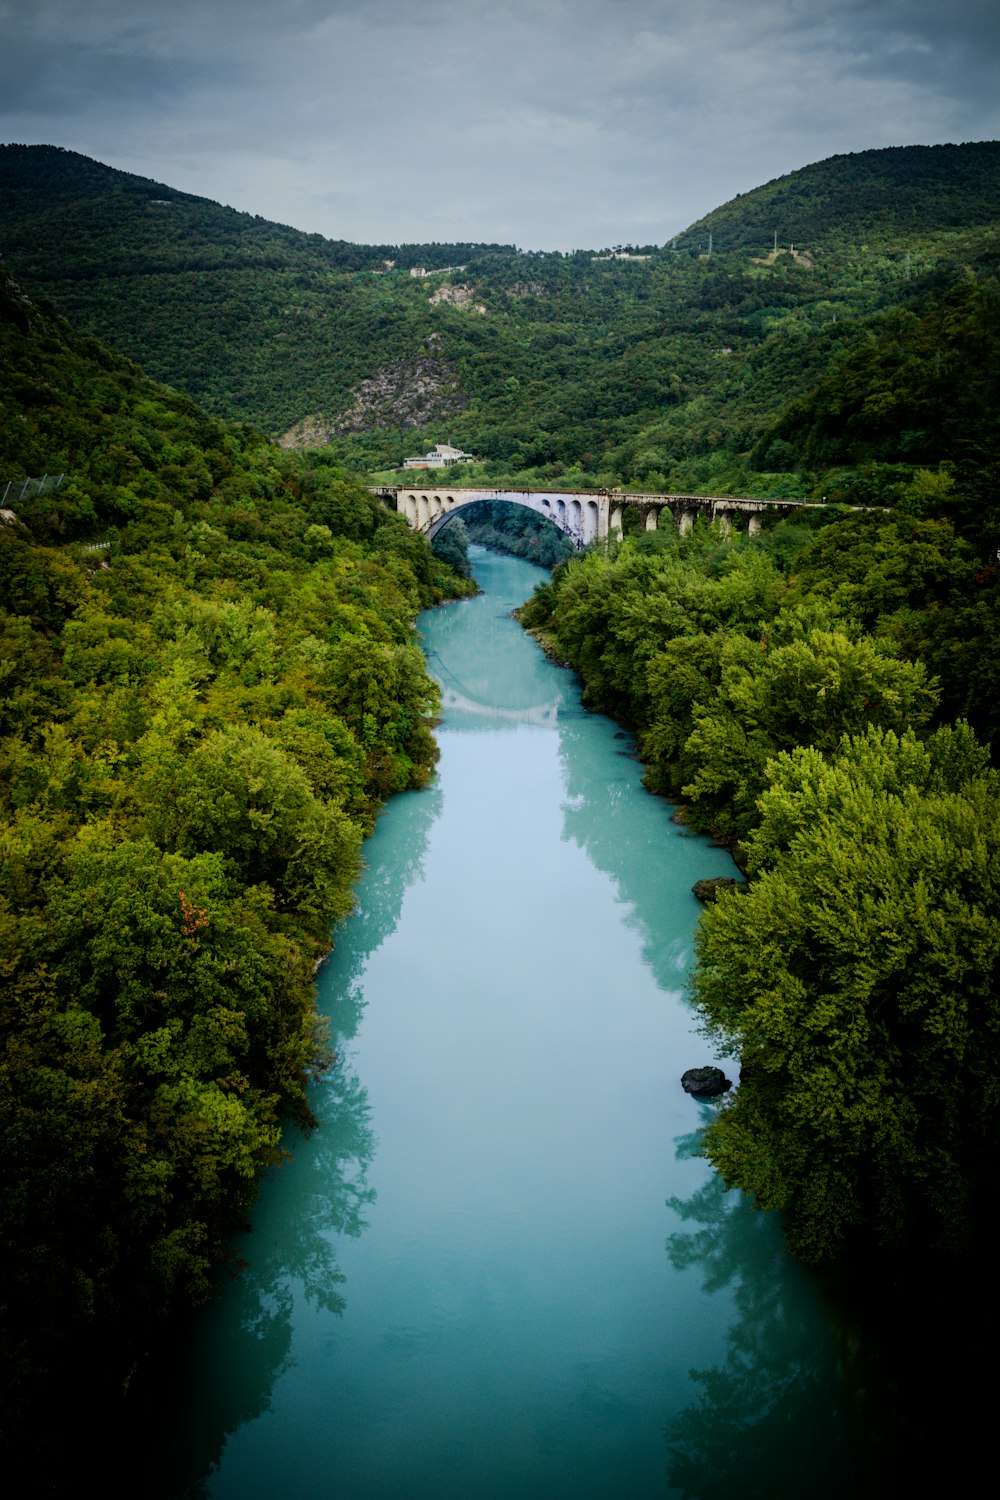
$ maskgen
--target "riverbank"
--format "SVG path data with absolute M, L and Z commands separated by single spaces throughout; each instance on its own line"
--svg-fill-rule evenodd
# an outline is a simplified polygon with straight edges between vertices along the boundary
M 263 1500 L 280 1491 L 320 1500 L 334 1471 L 345 1500 L 399 1495 L 418 1500 L 573 1494 L 583 1500 L 683 1493 L 696 1431 L 705 1423 L 718 1457 L 730 1417 L 704 1397 L 750 1350 L 755 1378 L 743 1391 L 737 1421 L 754 1435 L 740 1455 L 744 1484 L 778 1474 L 790 1497 L 792 1473 L 819 1452 L 824 1472 L 843 1480 L 858 1438 L 853 1416 L 834 1417 L 850 1350 L 817 1289 L 783 1254 L 778 1226 L 725 1193 L 696 1149 L 706 1110 L 679 1087 L 684 1068 L 710 1060 L 682 995 L 699 907 L 690 890 L 696 877 L 734 871 L 725 853 L 671 825 L 667 804 L 648 796 L 615 724 L 583 710 L 573 676 L 550 665 L 509 616 L 539 573 L 512 559 L 477 554 L 487 591 L 458 609 L 425 614 L 419 627 L 444 700 L 437 782 L 390 802 L 371 841 L 356 914 L 340 927 L 319 987 L 341 1062 L 318 1086 L 314 1107 L 322 1126 L 267 1183 L 250 1233 L 236 1247 L 246 1269 L 200 1321 L 176 1384 L 182 1398 L 168 1414 L 175 1497 L 199 1477 L 214 1500 Z M 759 1396 L 776 1382 L 796 1387 L 794 1439 Z

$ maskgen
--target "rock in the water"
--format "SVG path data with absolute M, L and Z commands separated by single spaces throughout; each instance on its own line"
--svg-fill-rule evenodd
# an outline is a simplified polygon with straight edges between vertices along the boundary
M 732 1087 L 732 1083 L 718 1067 L 707 1066 L 689 1069 L 682 1075 L 681 1083 L 684 1090 L 689 1094 L 708 1097 L 717 1096 L 726 1092 Z
M 693 894 L 704 903 L 714 903 L 720 890 L 731 889 L 745 894 L 749 887 L 746 882 L 730 877 L 720 876 L 697 880 L 692 887 Z

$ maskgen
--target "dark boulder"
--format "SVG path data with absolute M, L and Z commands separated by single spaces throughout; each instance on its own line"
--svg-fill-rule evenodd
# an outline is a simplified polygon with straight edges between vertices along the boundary
M 722 876 L 697 880 L 691 889 L 693 893 L 701 902 L 712 904 L 721 890 L 734 890 L 744 894 L 748 889 L 747 883 L 731 877 Z
M 725 1093 L 732 1087 L 732 1083 L 718 1067 L 707 1066 L 688 1069 L 682 1076 L 681 1081 L 682 1087 L 687 1093 L 703 1097 L 713 1097 Z

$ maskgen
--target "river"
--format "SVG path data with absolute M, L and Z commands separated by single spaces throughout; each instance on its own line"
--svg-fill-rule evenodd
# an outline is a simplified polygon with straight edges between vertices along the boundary
M 783 1253 L 779 1223 L 726 1192 L 696 1152 L 699 1128 L 715 1106 L 688 1098 L 678 1084 L 683 1069 L 714 1060 L 683 997 L 699 908 L 690 890 L 696 878 L 733 872 L 728 854 L 671 822 L 669 805 L 644 792 L 632 740 L 607 719 L 582 711 L 575 677 L 551 664 L 508 616 L 544 574 L 529 564 L 473 549 L 482 596 L 422 616 L 419 629 L 445 701 L 439 772 L 432 788 L 392 799 L 370 842 L 355 915 L 340 926 L 319 978 L 321 1008 L 331 1021 L 339 1062 L 315 1089 L 321 1125 L 265 1183 L 252 1228 L 237 1247 L 242 1266 L 195 1324 L 162 1473 L 166 1493 L 232 1500 L 471 1500 L 608 1500 L 612 1497 L 843 1494 L 856 1485 L 862 1398 L 853 1335 L 816 1284 Z

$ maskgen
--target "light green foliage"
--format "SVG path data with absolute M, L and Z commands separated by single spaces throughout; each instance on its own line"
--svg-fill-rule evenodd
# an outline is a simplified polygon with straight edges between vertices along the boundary
M 645 538 L 625 544 L 613 560 L 594 554 L 580 562 L 572 562 L 559 577 L 555 620 L 560 650 L 581 674 L 588 698 L 593 706 L 617 713 L 640 725 L 648 722 L 652 708 L 647 670 L 658 652 L 674 640 L 729 625 L 738 629 L 759 630 L 777 607 L 784 585 L 767 555 L 753 549 L 725 548 L 710 574 L 688 558 L 692 546 L 701 554 L 714 548 L 715 543 L 700 532 L 696 542 L 678 544 L 668 534 L 654 551 L 645 546 Z
M 934 735 L 924 749 L 913 737 L 876 732 L 847 740 L 830 760 L 799 750 L 777 763 L 753 850 L 757 876 L 748 895 L 722 899 L 703 917 L 695 993 L 707 1021 L 742 1057 L 741 1087 L 707 1131 L 706 1150 L 728 1181 L 749 1191 L 763 1207 L 786 1209 L 790 1244 L 807 1261 L 827 1261 L 862 1233 L 884 1251 L 967 1250 L 982 1229 L 982 1207 L 997 1167 L 998 965 L 1000 961 L 1000 783 L 965 730 Z
M 708 1130 L 705 1149 L 725 1178 L 765 1208 L 785 1210 L 790 1245 L 805 1260 L 821 1264 L 848 1252 L 894 1255 L 966 1251 L 985 1242 L 983 1213 L 1000 1154 L 995 1118 L 1000 1020 L 996 999 L 1000 945 L 1000 784 L 986 749 L 964 722 L 930 729 L 938 704 L 935 683 L 915 648 L 944 639 L 949 602 L 976 585 L 968 549 L 946 521 L 860 516 L 795 536 L 778 571 L 782 549 L 719 539 L 697 530 L 686 540 L 644 538 L 558 569 L 521 617 L 552 632 L 558 649 L 579 669 L 591 700 L 636 722 L 652 788 L 690 797 L 689 820 L 741 846 L 751 880 L 749 895 L 723 895 L 703 916 L 694 992 L 714 1042 L 741 1058 L 741 1083 Z
M 872 726 L 839 745 L 833 759 L 810 746 L 782 752 L 767 766 L 767 786 L 758 802 L 759 822 L 746 841 L 748 869 L 753 876 L 777 864 L 807 820 L 830 816 L 842 817 L 857 785 L 885 797 L 897 797 L 912 787 L 937 794 L 987 775 L 990 759 L 988 749 L 978 744 L 966 723 L 944 726 L 922 741 L 911 730 L 901 735 Z
M 145 622 L 126 620 L 101 608 L 104 601 L 99 597 L 84 601 L 63 628 L 61 642 L 62 668 L 72 680 L 80 684 L 119 681 L 145 676 L 151 669 L 156 655 L 153 635 Z
M 318 709 L 294 708 L 288 710 L 275 722 L 266 726 L 266 730 L 293 758 L 306 775 L 312 792 L 321 799 L 328 799 L 341 806 L 368 831 L 365 821 L 369 805 L 365 791 L 363 754 L 353 734 L 342 720 Z
M 653 788 L 673 793 L 694 785 L 706 819 L 728 833 L 726 809 L 738 795 L 751 809 L 767 755 L 813 730 L 832 731 L 832 742 L 855 722 L 842 723 L 852 675 L 862 670 L 846 632 L 820 650 L 817 628 L 837 619 L 837 607 L 791 595 L 770 551 L 741 539 L 724 542 L 702 527 L 681 540 L 666 534 L 626 541 L 613 557 L 594 554 L 556 572 L 551 590 L 521 613 L 526 623 L 553 627 L 560 653 L 581 673 L 588 701 L 638 726 Z M 915 702 L 920 669 L 900 664 L 901 687 L 885 691 Z M 890 648 L 869 644 L 866 655 L 889 658 Z M 711 757 L 696 737 L 715 741 Z M 854 695 L 863 697 L 866 690 L 859 682 Z
M 432 765 L 435 753 L 426 718 L 440 706 L 437 688 L 428 677 L 418 648 L 370 642 L 358 637 L 345 637 L 332 651 L 329 679 L 332 703 L 365 752 L 368 773 L 381 796 L 425 781 L 427 772 L 418 768 Z
M 348 912 L 363 839 L 385 794 L 426 779 L 437 754 L 425 716 L 437 703 L 411 628 L 418 609 L 469 588 L 361 487 L 324 465 L 283 453 L 252 432 L 230 432 L 111 353 L 11 295 L 1 279 L 0 357 L 0 472 L 12 473 L 25 454 L 72 469 L 72 483 L 25 506 L 26 526 L 0 526 L 0 969 L 7 989 L 0 1017 L 0 1136 L 3 1142 L 0 1332 L 12 1359 L 2 1368 L 4 1407 L 13 1422 L 34 1390 L 62 1402 L 81 1380 L 120 1383 L 177 1301 L 204 1298 L 229 1234 L 251 1205 L 260 1173 L 278 1154 L 283 1116 L 311 1124 L 306 1084 L 329 1057 L 314 1007 L 312 972 L 334 920 Z
M 350 906 L 350 884 L 359 871 L 360 833 L 337 806 L 314 797 L 305 771 L 274 740 L 247 726 L 228 726 L 207 735 L 188 755 L 178 755 L 172 764 L 157 766 L 154 776 L 142 779 L 140 791 L 146 811 L 146 824 L 160 846 L 188 854 L 203 850 L 220 853 L 232 875 L 243 885 L 269 885 L 282 904 L 324 923 L 344 915 Z
M 693 728 L 686 745 L 686 756 L 700 768 L 682 791 L 696 803 L 706 803 L 714 810 L 713 824 L 730 837 L 743 839 L 757 821 L 756 802 L 763 788 L 765 763 L 777 752 L 805 743 L 824 753 L 833 750 L 844 733 L 858 733 L 870 724 L 900 730 L 925 723 L 934 708 L 934 694 L 922 664 L 899 661 L 884 645 L 866 638 L 852 640 L 843 632 L 813 631 L 773 650 L 734 634 L 722 648 L 719 687 L 693 714 Z
M 717 254 L 705 265 L 698 237 L 637 264 L 485 246 L 356 247 L 321 242 L 48 148 L 2 147 L 6 244 L 19 273 L 190 393 L 159 387 L 121 357 L 46 314 L 0 273 L 0 479 L 66 472 L 62 488 L 28 495 L 0 536 L 0 961 L 9 997 L 0 1015 L 3 1334 L 13 1359 L 3 1407 L 16 1425 L 24 1390 L 47 1383 L 50 1411 L 104 1371 L 119 1383 L 177 1297 L 197 1298 L 278 1139 L 282 1110 L 308 1123 L 307 1079 L 326 1060 L 309 982 L 382 797 L 430 776 L 436 694 L 412 638 L 416 610 L 467 590 L 407 527 L 335 466 L 383 466 L 446 436 L 484 459 L 446 479 L 784 495 L 893 508 L 839 520 L 811 510 L 748 539 L 663 530 L 557 568 L 525 614 L 581 672 L 588 700 L 637 726 L 654 788 L 694 796 L 693 820 L 744 842 L 755 880 L 750 896 L 720 900 L 706 921 L 699 989 L 706 1016 L 747 1059 L 747 1078 L 709 1137 L 714 1160 L 766 1205 L 787 1205 L 794 1244 L 815 1260 L 864 1230 L 885 1246 L 967 1244 L 996 1168 L 996 784 L 969 729 L 925 729 L 935 707 L 1000 740 L 997 479 L 996 147 L 986 144 L 839 157 L 736 200 L 713 220 Z M 309 413 L 331 429 L 364 380 L 403 359 L 439 380 L 441 429 L 416 432 L 390 409 L 305 457 L 209 417 L 191 397 L 277 432 Z M 406 267 L 458 262 L 488 315 L 431 300 Z M 809 254 L 769 254 L 775 226 Z M 386 254 L 399 260 L 392 277 L 368 274 Z
M 721 673 L 721 663 L 728 639 L 723 631 L 718 631 L 710 635 L 703 632 L 678 636 L 650 659 L 647 675 L 650 708 L 648 726 L 642 734 L 642 752 L 649 765 L 648 783 L 652 789 L 666 793 L 676 791 L 696 773 L 698 767 L 684 752 L 693 729 L 695 705 L 711 700 L 718 689 Z
M 244 684 L 273 678 L 276 668 L 276 637 L 275 622 L 270 612 L 243 601 L 236 603 L 188 597 L 165 601 L 154 616 L 153 629 L 161 639 L 174 640 L 176 658 L 190 663 L 199 681 L 205 681 L 220 672 L 235 674 Z

